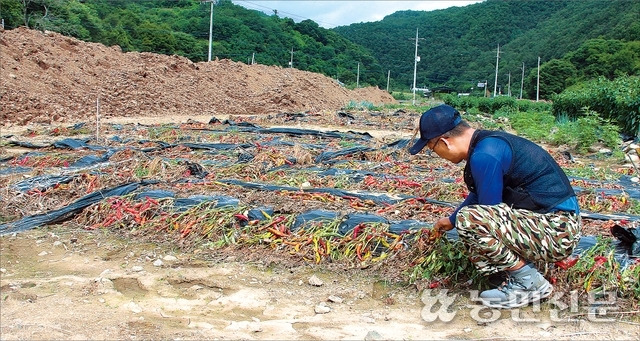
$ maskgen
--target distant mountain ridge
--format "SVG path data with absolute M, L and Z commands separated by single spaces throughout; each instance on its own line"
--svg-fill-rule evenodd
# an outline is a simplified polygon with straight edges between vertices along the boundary
M 332 29 L 348 39 L 370 50 L 383 67 L 391 71 L 391 77 L 400 84 L 408 86 L 412 83 L 416 28 L 420 37 L 418 52 L 420 59 L 417 72 L 417 86 L 448 85 L 461 90 L 484 80 L 494 81 L 497 48 L 500 44 L 499 83 L 505 85 L 510 71 L 513 84 L 520 83 L 523 61 L 526 73 L 536 66 L 538 57 L 544 62 L 557 58 L 577 48 L 588 39 L 598 38 L 631 41 L 640 40 L 640 1 L 628 0 L 611 1 L 595 0 L 571 1 L 554 1 L 526 0 L 520 1 L 488 0 L 481 3 L 433 11 L 399 11 L 378 22 L 353 24 Z
M 556 82 L 552 92 L 581 80 L 580 75 L 600 76 L 599 68 L 610 68 L 612 58 L 619 65 L 630 64 L 633 75 L 639 68 L 640 55 L 636 46 L 625 46 L 630 42 L 640 42 L 640 0 L 570 0 L 560 1 L 526 0 L 490 0 L 466 6 L 432 11 L 400 11 L 387 16 L 381 21 L 324 29 L 310 19 L 296 23 L 291 19 L 244 8 L 227 0 L 219 0 L 213 9 L 212 58 L 226 59 L 247 64 L 275 65 L 323 74 L 351 87 L 374 85 L 392 90 L 406 90 L 412 87 L 416 29 L 419 35 L 416 87 L 421 88 L 448 88 L 461 92 L 478 92 L 478 84 L 486 82 L 493 90 L 498 44 L 500 47 L 497 86 L 504 92 L 510 83 L 515 89 L 522 82 L 522 67 L 524 62 L 525 87 L 529 93 L 535 85 L 534 78 L 539 56 L 542 65 L 564 57 L 564 62 L 555 63 L 550 72 L 559 68 L 569 77 L 576 78 L 564 84 Z M 199 0 L 32 0 L 28 1 L 0 0 L 0 14 L 7 30 L 26 25 L 31 28 L 53 31 L 85 41 L 98 42 L 107 46 L 118 45 L 124 51 L 150 52 L 184 56 L 195 62 L 207 60 L 210 17 L 210 4 Z M 580 49 L 585 61 L 577 64 L 565 56 Z M 607 70 L 608 75 L 629 72 Z M 607 40 L 601 43 L 589 43 L 594 39 Z M 589 72 L 582 72 L 582 67 L 590 67 Z

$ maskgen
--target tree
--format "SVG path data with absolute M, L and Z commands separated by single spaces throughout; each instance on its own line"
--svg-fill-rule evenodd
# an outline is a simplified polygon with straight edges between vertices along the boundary
M 102 26 L 102 22 L 97 16 L 95 10 L 77 1 L 66 1 L 57 6 L 52 7 L 50 26 L 48 29 L 57 31 L 65 35 L 72 36 L 82 40 L 97 41 L 101 41 L 104 33 Z
M 23 15 L 24 25 L 29 28 L 32 22 L 35 26 L 37 22 L 43 27 L 43 21 L 47 17 L 48 13 L 48 5 L 49 5 L 47 0 L 21 0 Z
M 138 30 L 138 41 L 137 43 L 140 47 L 142 51 L 161 53 L 170 55 L 175 54 L 176 48 L 176 38 L 166 25 L 159 25 L 148 21 L 141 24 Z
M 22 4 L 14 0 L 0 0 L 0 16 L 4 21 L 5 25 L 5 29 L 15 28 L 21 25 L 24 21 L 23 9 Z
M 542 65 L 540 71 L 540 98 L 546 99 L 550 99 L 553 94 L 558 94 L 568 87 L 576 82 L 576 76 L 577 72 L 575 67 L 568 61 L 561 59 L 554 59 Z
M 103 43 L 108 46 L 118 45 L 124 51 L 130 51 L 133 47 L 130 35 L 121 27 L 117 27 L 113 29 L 108 31 L 103 38 Z

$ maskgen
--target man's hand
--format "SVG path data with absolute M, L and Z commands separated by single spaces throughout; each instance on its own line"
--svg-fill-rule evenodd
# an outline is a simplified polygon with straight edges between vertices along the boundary
M 450 221 L 448 217 L 442 217 L 444 218 L 440 218 L 434 225 L 434 229 L 437 229 L 443 232 L 446 231 L 452 230 L 454 226 L 453 225 Z
M 429 241 L 433 241 L 438 239 L 443 235 L 445 231 L 451 230 L 453 227 L 448 218 L 445 217 L 440 219 L 435 223 L 433 227 L 429 233 Z

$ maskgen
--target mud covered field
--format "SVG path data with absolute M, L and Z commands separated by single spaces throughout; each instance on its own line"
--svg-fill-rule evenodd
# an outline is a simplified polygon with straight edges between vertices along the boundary
M 307 225 L 307 230 L 291 231 L 298 216 L 318 211 L 335 213 L 326 225 L 360 214 L 382 217 L 385 222 L 412 221 L 427 224 L 450 211 L 465 190 L 459 179 L 460 169 L 441 160 L 421 157 L 410 159 L 406 150 L 383 147 L 410 137 L 410 123 L 419 113 L 373 113 L 358 109 L 347 114 L 362 122 L 403 114 L 409 117 L 405 126 L 392 131 L 371 129 L 368 135 L 317 137 L 327 132 L 352 134 L 367 127 L 348 125 L 348 118 L 335 113 L 334 119 L 302 116 L 297 119 L 281 117 L 219 117 L 259 125 L 272 122 L 272 130 L 282 126 L 299 129 L 311 135 L 241 132 L 238 126 L 229 127 L 229 123 L 210 123 L 202 117 L 180 117 L 174 123 L 136 124 L 115 120 L 104 124 L 102 142 L 95 144 L 90 136 L 64 131 L 68 136 L 57 135 L 61 128 L 34 126 L 8 138 L 12 141 L 30 141 L 37 147 L 4 146 L 4 155 L 13 155 L 3 170 L 24 169 L 20 173 L 2 175 L 4 215 L 19 223 L 20 217 L 41 214 L 68 206 L 89 193 L 128 183 L 156 181 L 122 197 L 109 197 L 87 206 L 63 222 L 15 233 L 5 223 L 1 247 L 2 339 L 422 339 L 492 339 L 496 337 L 512 339 L 531 334 L 540 339 L 637 339 L 640 333 L 632 302 L 614 298 L 615 306 L 604 300 L 607 314 L 600 316 L 582 296 L 578 305 L 570 306 L 571 295 L 558 283 L 556 300 L 512 311 L 482 310 L 473 297 L 477 285 L 445 279 L 425 281 L 410 275 L 424 250 L 417 232 L 385 235 L 387 259 L 365 240 L 383 240 L 372 230 L 363 230 L 371 235 L 360 237 L 327 236 Z M 48 186 L 30 182 L 31 187 L 20 192 L 15 185 L 36 176 L 46 180 L 46 174 L 71 176 L 69 183 Z M 608 219 L 585 219 L 585 233 L 609 236 Z M 52 147 L 50 143 L 71 138 L 106 148 L 97 150 Z M 249 210 L 271 208 L 270 217 L 248 225 L 240 224 Z M 394 198 L 421 197 L 434 201 L 403 200 L 386 202 L 358 195 L 374 193 Z M 247 183 L 288 187 L 286 191 L 227 184 L 231 179 Z M 172 214 L 179 199 L 210 198 Z M 107 160 L 74 168 L 80 159 L 110 154 Z M 244 145 L 220 151 L 196 147 L 215 144 Z M 299 239 L 332 242 L 331 251 Z M 214 207 L 218 200 L 238 199 L 231 207 Z M 148 195 L 169 190 L 174 196 L 151 199 Z M 592 187 L 616 189 L 610 182 L 595 182 Z M 340 189 L 353 195 L 326 193 L 320 189 Z M 280 219 L 280 231 L 264 227 Z M 449 315 L 438 316 L 438 308 L 444 305 Z M 547 276 L 563 276 L 561 270 L 550 270 Z M 370 146 L 371 150 L 354 151 L 359 144 Z M 585 191 L 580 198 L 588 200 L 591 192 Z M 379 221 L 369 227 L 384 229 Z M 115 205 L 123 210 L 118 220 Z M 201 145 L 184 146 L 191 140 Z M 350 246 L 362 248 L 359 255 Z M 308 147 L 321 143 L 325 148 Z
M 64 339 L 478 339 L 640 339 L 638 304 L 620 284 L 629 285 L 624 271 L 619 278 L 606 277 L 604 270 L 633 266 L 611 255 L 595 266 L 585 257 L 571 270 L 551 264 L 544 274 L 555 282 L 556 295 L 538 305 L 510 311 L 482 309 L 474 298 L 483 282 L 466 269 L 450 269 L 447 265 L 466 266 L 453 234 L 434 242 L 428 233 L 431 222 L 450 213 L 466 193 L 461 166 L 423 155 L 409 156 L 406 148 L 420 113 L 385 104 L 396 102 L 380 89 L 345 90 L 327 77 L 301 71 L 223 61 L 196 64 L 180 57 L 120 52 L 117 48 L 85 43 L 52 33 L 19 29 L 1 32 L 0 167 L 0 336 L 3 340 Z M 593 155 L 576 158 L 563 149 L 548 148 L 552 155 L 570 174 L 584 212 L 584 233 L 588 240 L 611 238 L 610 227 L 616 224 L 631 227 L 638 223 L 631 200 L 637 192 L 632 164 L 614 164 Z M 613 295 L 588 296 L 586 286 L 613 288 Z M 592 271 L 575 277 L 579 265 Z M 96 102 L 101 114 L 96 121 Z

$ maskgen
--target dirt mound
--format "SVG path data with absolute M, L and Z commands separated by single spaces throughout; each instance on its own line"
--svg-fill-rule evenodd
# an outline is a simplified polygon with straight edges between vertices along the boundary
M 95 116 L 98 97 L 102 117 L 117 117 L 234 114 L 264 114 L 282 112 L 337 110 L 352 101 L 358 102 L 365 101 L 378 104 L 395 102 L 386 91 L 375 88 L 358 89 L 354 91 L 343 88 L 333 80 L 320 74 L 275 66 L 249 65 L 228 60 L 194 63 L 185 57 L 133 52 L 123 53 L 118 46 L 108 47 L 101 44 L 85 42 L 55 33 L 19 28 L 0 32 L 0 123 L 7 124 L 47 123 L 76 121 Z

